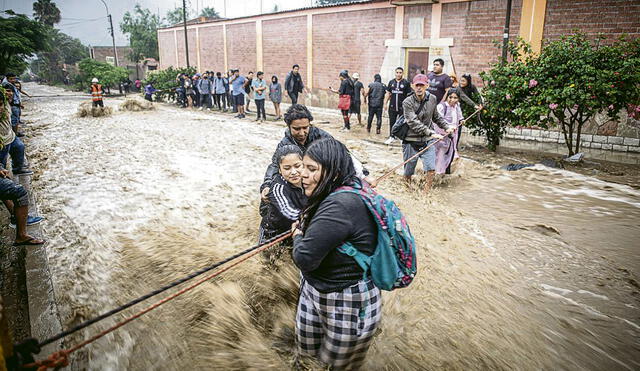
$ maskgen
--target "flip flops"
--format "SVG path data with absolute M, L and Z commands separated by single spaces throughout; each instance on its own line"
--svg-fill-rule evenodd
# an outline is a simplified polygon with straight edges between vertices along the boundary
M 38 238 L 32 237 L 31 238 L 25 241 L 19 242 L 14 242 L 13 246 L 38 246 L 43 244 L 47 242 L 44 240 L 39 240 Z

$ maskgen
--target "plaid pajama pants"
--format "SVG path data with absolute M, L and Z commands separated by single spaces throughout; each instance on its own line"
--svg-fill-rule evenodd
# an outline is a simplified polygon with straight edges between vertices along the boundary
M 318 291 L 303 279 L 301 283 L 300 295 L 296 317 L 296 334 L 299 352 L 317 358 L 330 365 L 335 369 L 356 370 L 360 368 L 363 363 L 370 344 L 381 318 L 381 306 L 382 300 L 380 291 L 371 280 L 361 281 L 339 292 L 329 293 L 322 293 Z

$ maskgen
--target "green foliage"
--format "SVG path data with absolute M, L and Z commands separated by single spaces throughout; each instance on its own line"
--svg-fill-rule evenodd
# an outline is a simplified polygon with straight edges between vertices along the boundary
M 543 128 L 558 125 L 562 130 L 570 155 L 580 151 L 580 137 L 583 126 L 597 114 L 604 113 L 615 119 L 620 111 L 640 102 L 640 41 L 636 40 L 621 39 L 613 44 L 603 45 L 600 39 L 590 40 L 584 34 L 576 33 L 545 44 L 539 56 L 531 54 L 528 47 L 520 43 L 509 47 L 514 61 L 496 65 L 488 72 L 480 74 L 485 82 L 486 113 L 484 117 L 486 126 L 498 128 L 503 133 L 505 125 L 522 126 L 539 126 Z
M 52 26 L 60 22 L 61 16 L 60 11 L 54 2 L 50 0 L 38 0 L 33 3 L 33 15 L 36 20 L 49 26 Z
M 202 9 L 200 15 L 198 15 L 202 17 L 213 18 L 220 18 L 220 16 L 218 12 L 212 7 L 206 7 Z
M 183 7 L 176 7 L 175 9 L 168 11 L 165 17 L 165 21 L 166 25 L 171 26 L 181 23 L 183 23 Z M 186 9 L 186 19 L 188 20 L 193 18 L 193 12 L 188 6 Z
M 30 19 L 23 15 L 7 11 L 7 13 L 13 15 L 7 18 L 0 16 L 0 74 L 4 74 L 8 72 L 13 72 L 20 75 L 26 68 L 27 64 L 26 60 L 34 54 L 41 51 L 47 50 L 49 47 L 47 42 L 48 38 L 46 26 L 39 22 Z
M 130 56 L 133 61 L 140 61 L 147 57 L 159 59 L 158 43 L 157 36 L 157 29 L 160 24 L 159 17 L 151 13 L 149 9 L 142 9 L 140 5 L 136 4 L 133 14 L 126 12 L 120 25 L 121 31 L 128 35 L 132 52 Z
M 40 77 L 51 83 L 62 82 L 64 78 L 63 64 L 74 64 L 89 55 L 89 49 L 81 43 L 79 39 L 70 36 L 56 29 L 50 27 L 48 32 L 50 39 L 50 44 L 57 46 L 48 52 L 42 52 L 37 54 L 37 59 L 31 62 L 31 70 Z
M 186 68 L 187 67 L 177 68 L 169 67 L 168 69 L 153 71 L 147 74 L 145 82 L 145 85 L 151 83 L 159 91 L 155 93 L 155 100 L 159 101 L 166 100 L 175 100 L 176 95 L 175 90 L 177 86 L 176 78 L 179 74 L 184 73 L 190 76 L 194 75 L 196 72 L 196 68 L 192 67 Z
M 80 76 L 80 81 L 84 83 L 90 84 L 92 78 L 96 77 L 104 87 L 115 87 L 122 81 L 128 78 L 129 73 L 127 69 L 122 67 L 117 67 L 105 62 L 101 62 L 88 58 L 86 58 L 79 62 Z

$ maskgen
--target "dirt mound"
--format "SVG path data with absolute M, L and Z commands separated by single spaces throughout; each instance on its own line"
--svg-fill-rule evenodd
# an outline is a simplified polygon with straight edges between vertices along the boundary
M 127 99 L 119 106 L 120 110 L 125 111 L 139 111 L 154 110 L 155 108 L 152 102 L 146 100 L 134 98 L 132 99 Z
M 78 117 L 85 117 L 89 116 L 96 117 L 108 116 L 112 114 L 113 110 L 111 107 L 93 107 L 91 102 L 84 102 L 79 105 L 78 111 Z

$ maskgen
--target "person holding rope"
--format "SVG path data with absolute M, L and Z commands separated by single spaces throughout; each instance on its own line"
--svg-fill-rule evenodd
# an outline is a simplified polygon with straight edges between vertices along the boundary
M 260 205 L 260 214 L 262 217 L 259 233 L 259 243 L 263 243 L 282 233 L 290 230 L 293 223 L 298 220 L 302 210 L 306 207 L 307 199 L 302 188 L 302 181 L 301 174 L 303 165 L 302 160 L 303 152 L 298 146 L 292 145 L 286 145 L 278 148 L 274 156 L 278 159 L 279 171 L 270 184 L 267 196 L 268 200 L 263 200 Z
M 374 285 L 370 278 L 365 278 L 363 270 L 354 258 L 337 250 L 346 243 L 350 243 L 359 251 L 370 256 L 376 250 L 378 227 L 367 207 L 356 193 L 333 193 L 340 186 L 361 186 L 362 182 L 357 175 L 350 154 L 345 145 L 332 138 L 315 141 L 307 150 L 303 159 L 302 183 L 309 203 L 300 223 L 293 224 L 293 260 L 302 273 L 300 293 L 296 316 L 296 336 L 299 353 L 314 357 L 331 366 L 331 370 L 346 369 L 355 370 L 361 367 L 380 321 L 382 300 L 380 289 Z
M 459 135 L 459 129 L 450 135 L 446 135 L 444 130 L 437 126 L 434 128 L 437 133 L 445 137 L 435 145 L 436 151 L 436 174 L 451 174 L 451 166 L 454 161 L 459 158 L 457 147 Z M 451 88 L 447 93 L 444 101 L 437 105 L 437 110 L 438 114 L 443 117 L 445 121 L 457 128 L 465 123 L 460 104 L 460 91 L 456 88 Z
M 408 160 L 422 149 L 438 140 L 443 138 L 443 135 L 437 133 L 434 128 L 433 124 L 434 122 L 448 134 L 453 133 L 457 127 L 446 122 L 436 109 L 438 103 L 435 95 L 428 93 L 427 90 L 429 84 L 427 76 L 423 74 L 419 74 L 414 77 L 413 82 L 414 94 L 406 98 L 403 102 L 403 109 L 405 120 L 409 128 L 408 133 L 403 142 L 403 160 Z M 417 164 L 418 158 L 422 159 L 423 169 L 427 174 L 424 188 L 424 192 L 428 193 L 431 188 L 435 174 L 436 156 L 435 146 L 431 146 L 428 150 L 424 151 L 420 156 L 404 165 L 404 177 L 407 184 L 410 184 Z

